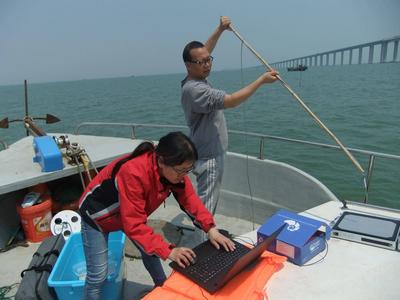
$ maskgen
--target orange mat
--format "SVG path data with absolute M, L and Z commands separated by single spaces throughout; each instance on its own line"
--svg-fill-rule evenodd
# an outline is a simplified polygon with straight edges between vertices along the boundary
M 196 284 L 177 272 L 173 271 L 162 287 L 158 287 L 144 297 L 143 300 L 177 300 L 210 299 L 223 300 L 221 299 L 232 300 L 236 299 L 245 300 L 259 300 L 267 297 L 265 289 L 268 280 L 273 274 L 283 268 L 283 264 L 286 260 L 286 257 L 281 256 L 265 251 L 262 255 L 257 265 L 249 270 L 244 270 L 236 276 L 222 288 L 213 294 L 207 292 Z

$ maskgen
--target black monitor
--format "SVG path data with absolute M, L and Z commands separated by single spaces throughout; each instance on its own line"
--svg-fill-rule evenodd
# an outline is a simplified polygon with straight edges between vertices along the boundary
M 393 250 L 396 250 L 400 227 L 400 220 L 379 216 L 365 214 L 348 211 L 345 211 L 340 217 L 332 228 L 332 236 L 335 237 L 362 243 L 368 244 Z

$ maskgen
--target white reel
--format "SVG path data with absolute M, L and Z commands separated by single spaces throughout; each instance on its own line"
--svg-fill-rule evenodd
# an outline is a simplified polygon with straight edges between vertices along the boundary
M 62 234 L 66 241 L 72 233 L 80 232 L 81 228 L 81 216 L 74 211 L 70 210 L 64 210 L 59 212 L 52 218 L 50 226 L 51 226 L 51 231 L 53 235 Z

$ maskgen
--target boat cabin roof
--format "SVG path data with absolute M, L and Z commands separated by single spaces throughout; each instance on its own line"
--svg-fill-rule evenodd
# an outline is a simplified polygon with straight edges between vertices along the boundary
M 6 149 L 0 152 L 0 195 L 18 190 L 41 183 L 69 176 L 78 173 L 77 167 L 64 163 L 65 167 L 61 170 L 53 172 L 41 172 L 41 166 L 37 163 L 33 163 L 34 152 L 33 145 L 33 136 L 28 136 L 11 145 Z M 71 142 L 77 143 L 86 150 L 90 154 L 90 158 L 96 167 L 101 167 L 106 165 L 114 159 L 131 151 L 140 143 L 140 140 L 135 140 L 124 138 L 107 137 L 84 135 L 68 135 Z M 61 134 L 53 134 L 58 136 Z

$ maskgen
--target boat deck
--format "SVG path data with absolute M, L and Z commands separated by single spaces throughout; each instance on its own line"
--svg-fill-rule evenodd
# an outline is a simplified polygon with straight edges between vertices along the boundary
M 400 252 L 335 238 L 331 238 L 328 242 L 328 253 L 322 261 L 310 266 L 298 266 L 286 261 L 284 268 L 273 276 L 269 282 L 267 288 L 269 299 L 277 300 L 290 299 L 307 299 L 311 300 L 324 299 L 329 300 L 344 299 L 348 300 L 355 299 L 399 299 L 400 287 L 398 280 L 400 273 Z M 308 210 L 302 214 L 307 216 L 320 219 L 330 223 L 340 214 L 342 204 L 331 201 L 327 203 Z M 381 210 L 371 208 L 367 209 L 357 205 L 348 205 L 349 209 L 353 211 L 375 214 L 383 214 Z M 393 218 L 400 219 L 400 215 L 396 213 L 385 212 L 385 216 Z M 321 253 L 306 264 L 318 261 L 326 253 Z M 255 231 L 248 235 L 254 237 Z
M 328 253 L 320 262 L 313 264 L 324 256 L 325 252 L 319 254 L 306 264 L 312 264 L 308 266 L 298 266 L 288 262 L 284 262 L 284 268 L 272 276 L 266 287 L 269 298 L 274 300 L 293 299 L 372 299 L 396 299 L 400 293 L 400 286 L 397 281 L 400 276 L 400 252 L 333 238 L 328 241 Z M 11 285 L 20 281 L 20 271 L 27 267 L 32 256 L 39 244 L 31 242 L 27 248 L 21 247 L 0 254 L 0 262 L 2 266 L 0 277 L 1 286 Z M 139 299 L 153 287 L 152 282 L 140 259 L 125 257 L 126 277 L 124 289 L 124 299 Z M 256 230 L 253 230 L 253 224 L 243 220 L 216 214 L 216 220 L 220 227 L 227 229 L 232 233 L 256 240 Z M 184 216 L 173 201 L 168 200 L 165 207 L 161 207 L 152 215 L 150 219 L 160 219 L 170 222 L 178 226 L 191 226 L 190 222 Z M 340 204 L 332 201 L 306 211 L 302 214 L 328 222 L 336 218 L 340 212 Z M 180 244 L 191 247 L 199 243 L 199 237 L 197 233 L 185 229 Z M 349 205 L 349 209 L 366 212 L 366 210 L 357 206 Z M 164 269 L 168 275 L 171 270 L 167 262 L 163 262 Z M 390 217 L 400 217 L 394 213 L 388 213 Z M 370 209 L 369 213 L 376 213 L 376 210 Z M 254 223 L 256 229 L 260 226 Z
M 400 294 L 400 285 L 398 285 L 398 279 L 400 275 L 400 252 L 335 238 L 331 238 L 327 243 L 327 251 L 322 252 L 308 262 L 309 266 L 298 266 L 290 262 L 285 262 L 284 267 L 271 278 L 266 286 L 269 299 L 277 300 L 292 299 L 306 299 L 313 300 L 326 299 L 330 300 L 339 299 L 397 299 Z M 331 201 L 308 210 L 300 214 L 330 223 L 340 215 L 342 203 Z M 251 230 L 252 224 L 218 215 L 216 217 L 220 224 L 235 234 L 239 234 L 256 242 L 256 230 Z M 383 210 L 348 204 L 349 210 L 357 212 L 382 215 Z M 385 216 L 392 218 L 400 219 L 400 215 L 396 212 L 385 211 Z M 192 245 L 199 241 L 194 242 L 189 233 L 183 244 Z M 126 288 L 127 295 L 131 295 L 135 298 L 137 294 L 132 289 Z M 130 277 L 127 284 L 132 284 L 132 288 L 139 288 L 129 280 L 137 282 L 135 278 Z M 128 264 L 128 269 L 133 267 Z M 165 270 L 169 270 L 167 264 Z M 248 230 L 247 234 L 242 232 Z M 137 264 L 134 268 L 138 268 Z
M 2 271 L 0 274 L 0 287 L 13 285 L 17 286 L 21 279 L 20 274 L 23 269 L 27 268 L 31 260 L 33 254 L 41 243 L 28 243 L 29 247 L 17 247 L 4 253 L 0 253 L 0 263 L 2 267 Z M 126 279 L 124 285 L 124 299 L 134 300 L 139 299 L 153 287 L 153 284 L 150 276 L 143 266 L 141 259 L 129 257 L 125 256 L 125 271 Z M 174 202 L 176 202 L 172 199 L 167 199 L 165 207 L 161 207 L 151 216 L 150 220 L 162 220 L 170 222 L 171 226 L 178 226 L 182 227 L 193 228 L 193 226 L 189 220 Z M 231 233 L 237 235 L 251 231 L 259 226 L 250 222 L 217 214 L 215 218 L 220 228 L 228 229 Z M 179 245 L 183 246 L 192 247 L 200 243 L 200 236 L 199 231 L 182 230 L 183 234 L 180 239 Z M 167 275 L 172 271 L 168 265 L 169 261 L 162 261 L 164 269 Z M 11 293 L 15 294 L 16 289 Z
M 269 300 L 294 299 L 398 299 L 400 288 L 398 281 L 400 277 L 400 252 L 333 238 L 328 243 L 328 253 L 319 263 L 311 264 L 323 258 L 323 252 L 308 263 L 313 265 L 299 267 L 289 262 L 285 263 L 283 268 L 270 279 L 267 286 Z M 270 205 L 275 211 L 282 207 L 289 209 L 292 202 L 305 214 L 323 220 L 329 223 L 336 219 L 341 213 L 341 202 L 327 199 L 335 199 L 327 189 L 297 170 L 276 163 L 262 166 L 262 170 L 270 170 L 268 174 L 256 173 L 257 178 L 263 178 L 260 185 L 275 184 L 277 195 L 272 195 L 272 185 L 258 191 L 257 197 L 263 200 L 284 199 L 287 201 Z M 3 199 L 14 192 L 30 186 L 76 174 L 77 168 L 69 165 L 59 172 L 42 173 L 39 165 L 33 163 L 32 136 L 19 141 L 0 153 L 0 205 L 10 201 L 15 209 L 14 199 Z M 229 230 L 233 235 L 242 235 L 255 241 L 258 225 L 241 218 L 232 217 L 233 213 L 242 214 L 249 198 L 233 189 L 241 187 L 236 180 L 226 185 L 233 188 L 222 194 L 221 203 L 228 202 L 228 206 L 221 205 L 215 217 L 219 227 Z M 109 137 L 77 136 L 70 135 L 71 141 L 83 144 L 97 167 L 104 166 L 116 157 L 131 151 L 141 141 L 122 138 L 113 138 L 111 143 Z M 0 276 L 0 287 L 16 284 L 20 281 L 20 272 L 28 266 L 33 254 L 40 244 L 33 243 L 26 247 L 17 247 L 0 254 L 0 262 L 2 269 Z M 126 257 L 126 278 L 124 292 L 124 299 L 139 299 L 144 293 L 152 288 L 152 282 L 140 259 L 133 259 Z M 150 219 L 167 221 L 175 226 L 192 226 L 173 200 L 168 199 L 165 207 L 161 207 L 152 215 Z M 400 219 L 400 213 L 379 208 L 367 208 L 361 205 L 349 204 L 349 209 Z M 252 160 L 236 156 L 229 167 L 235 167 L 236 172 L 242 170 L 237 166 L 249 164 L 252 170 L 257 170 L 262 161 Z M 199 233 L 184 229 L 180 244 L 191 247 L 199 242 Z M 6 241 L 5 218 L 11 213 L 2 206 L 0 217 L 2 239 Z M 271 213 L 257 200 L 256 212 L 267 218 Z M 297 183 L 296 188 L 290 189 L 285 186 L 277 188 L 277 178 L 287 183 L 290 178 L 290 184 Z M 242 206 L 232 206 L 233 200 L 240 200 Z M 167 262 L 163 262 L 166 273 L 171 273 Z M 304 195 L 304 204 L 299 200 L 301 191 Z M 323 198 L 325 204 L 315 204 Z M 274 176 L 275 181 L 271 180 L 269 176 Z M 293 174 L 289 178 L 289 171 Z M 287 195 L 282 193 L 288 191 Z

